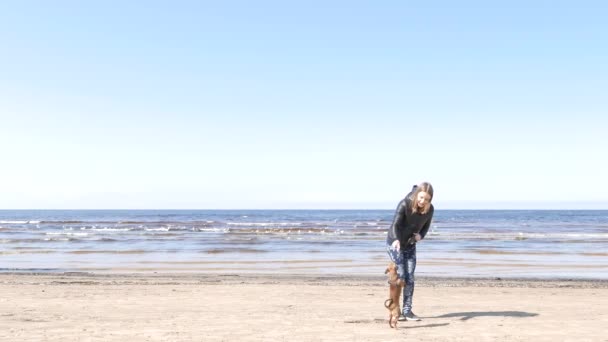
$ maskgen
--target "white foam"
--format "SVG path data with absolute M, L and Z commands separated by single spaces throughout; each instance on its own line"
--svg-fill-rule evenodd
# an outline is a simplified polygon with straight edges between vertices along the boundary
M 165 232 L 170 230 L 170 228 L 169 227 L 166 227 L 162 228 L 145 228 L 145 231 L 163 231 Z
M 226 232 L 229 230 L 225 228 L 192 228 L 192 231 L 207 232 Z
M 84 228 L 81 229 L 96 231 L 102 231 L 106 232 L 117 231 L 129 231 L 132 229 L 128 228 L 114 228 L 104 227 L 102 228 L 92 228 L 88 229 Z
M 276 224 L 270 223 L 254 223 L 252 222 L 248 223 L 244 223 L 228 222 L 227 225 L 236 226 L 271 226 Z
M 438 237 L 452 239 L 462 240 L 477 239 L 507 239 L 505 240 L 526 238 L 533 239 L 572 239 L 576 238 L 581 239 L 608 239 L 608 233 L 562 233 L 564 232 L 556 233 L 537 233 L 509 232 L 502 233 L 494 232 L 489 233 L 479 232 L 474 232 L 458 233 L 441 231 L 443 232 L 433 232 L 431 234 Z
M 303 224 L 300 222 L 228 222 L 227 225 L 234 226 L 254 226 L 267 227 L 288 226 L 300 226 Z
M 48 232 L 44 234 L 46 235 L 57 236 L 63 235 L 70 236 L 87 236 L 90 234 L 86 233 L 81 233 L 63 232 Z

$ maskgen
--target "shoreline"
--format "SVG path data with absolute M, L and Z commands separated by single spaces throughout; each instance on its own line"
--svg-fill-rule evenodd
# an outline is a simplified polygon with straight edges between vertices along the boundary
M 201 284 L 201 285 L 253 284 L 261 285 L 268 284 L 277 284 L 290 285 L 302 283 L 312 285 L 340 286 L 354 283 L 369 286 L 385 286 L 386 276 L 352 275 L 298 274 L 249 273 L 245 274 L 227 273 L 223 274 L 205 273 L 145 273 L 103 272 L 99 273 L 89 272 L 70 271 L 68 272 L 0 272 L 0 284 L 27 284 L 35 281 L 40 284 L 51 284 L 55 283 L 66 284 L 78 284 L 103 285 L 107 284 L 118 285 L 124 284 L 133 285 Z M 488 277 L 416 276 L 416 287 L 494 287 L 517 288 L 583 288 L 608 289 L 608 279 L 553 278 L 533 277 Z

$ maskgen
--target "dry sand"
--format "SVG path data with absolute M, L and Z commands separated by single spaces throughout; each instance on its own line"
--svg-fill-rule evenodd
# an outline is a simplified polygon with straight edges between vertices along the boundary
M 0 274 L 0 341 L 338 341 L 608 341 L 608 283 L 604 281 L 460 279 L 421 278 L 417 280 L 414 307 L 417 314 L 424 319 L 420 322 L 400 322 L 397 330 L 388 328 L 388 312 L 383 305 L 389 291 L 384 277 L 334 277 L 286 275 L 137 275 L 113 274 L 99 275 L 74 273 L 70 274 Z

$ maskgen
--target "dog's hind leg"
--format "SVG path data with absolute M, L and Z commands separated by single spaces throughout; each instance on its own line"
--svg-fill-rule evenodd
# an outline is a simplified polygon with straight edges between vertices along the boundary
M 384 303 L 384 305 L 389 311 L 389 317 L 388 322 L 390 327 L 393 328 L 393 317 L 392 308 L 394 303 L 392 298 L 388 298 Z

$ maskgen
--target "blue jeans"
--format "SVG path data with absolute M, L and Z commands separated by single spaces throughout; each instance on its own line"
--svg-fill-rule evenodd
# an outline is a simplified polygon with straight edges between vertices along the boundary
M 403 290 L 403 298 L 402 311 L 404 315 L 408 313 L 412 310 L 412 306 L 414 287 L 414 274 L 416 266 L 416 244 L 408 245 L 398 251 L 391 249 L 391 245 L 387 246 L 387 250 L 389 257 L 397 266 L 397 272 L 399 277 L 405 281 L 406 285 Z

